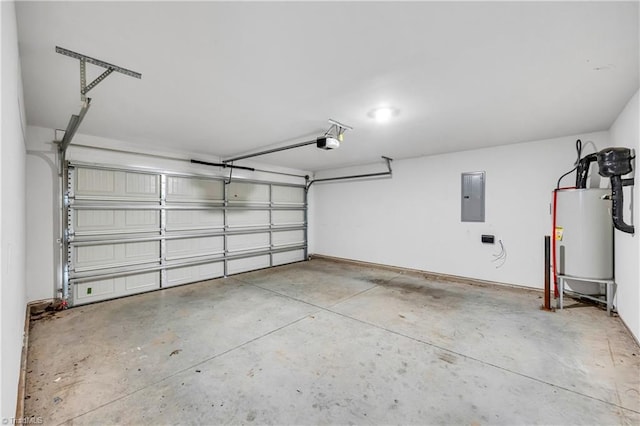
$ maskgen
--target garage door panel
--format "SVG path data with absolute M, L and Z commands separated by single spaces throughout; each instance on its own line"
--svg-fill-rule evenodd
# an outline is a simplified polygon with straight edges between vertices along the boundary
M 76 173 L 76 195 L 116 195 L 116 186 L 115 182 L 116 176 L 116 172 L 107 170 L 102 170 L 79 168 Z
M 155 210 L 129 210 L 124 212 L 125 216 L 124 225 L 125 228 L 134 227 L 159 227 L 159 211 Z
M 160 225 L 160 214 L 159 210 L 115 210 L 102 209 L 98 210 L 84 209 L 74 211 L 74 231 L 76 235 L 96 233 L 104 234 L 109 233 L 119 234 L 131 232 L 146 232 L 159 231 Z
M 165 213 L 167 214 L 166 231 L 200 230 L 205 229 L 222 229 L 224 226 L 224 214 L 223 210 L 169 210 Z
M 304 215 L 304 211 L 300 210 L 273 210 L 272 213 L 272 224 L 276 226 L 286 226 L 303 225 L 305 220 Z
M 301 261 L 305 260 L 305 253 L 303 249 L 298 249 L 300 250 L 296 250 L 276 253 L 273 254 L 273 266 L 279 265 Z
M 287 231 L 273 232 L 272 237 L 272 245 L 276 248 L 289 245 L 300 245 L 304 244 L 305 236 L 303 230 L 293 230 L 291 231 Z
M 74 304 L 78 305 L 95 302 L 157 289 L 160 288 L 160 272 L 151 272 L 121 277 L 106 279 L 100 279 L 74 284 Z
M 166 259 L 168 261 L 193 257 L 223 254 L 224 252 L 224 236 L 212 236 L 210 237 L 187 238 L 181 239 L 174 239 L 166 241 L 166 250 L 167 248 Z
M 224 198 L 224 183 L 220 180 L 204 179 L 185 177 L 167 176 L 167 201 L 184 202 L 222 202 Z
M 95 301 L 91 299 L 103 299 L 109 297 L 114 297 L 116 285 L 116 279 L 108 279 L 98 281 L 81 283 L 76 285 L 76 301 L 82 301 L 86 302 Z
M 270 185 L 235 181 L 228 185 L 228 199 L 230 203 L 255 203 L 268 204 L 270 201 L 270 191 L 269 186 Z
M 222 277 L 224 276 L 224 265 L 223 261 L 213 263 L 177 268 L 167 269 L 167 281 L 164 287 L 169 287 L 177 285 L 195 282 Z
M 80 267 L 85 266 L 91 266 L 97 264 L 114 263 L 116 258 L 115 249 L 115 245 L 100 245 L 96 246 L 88 246 L 75 248 L 75 265 Z
M 137 201 L 141 201 L 158 200 L 160 196 L 159 176 L 153 174 L 85 168 L 78 168 L 75 174 L 75 197 L 80 199 L 85 198 L 119 199 Z
M 115 228 L 116 226 L 116 211 L 110 210 L 80 210 L 75 213 L 76 222 L 74 228 L 76 231 L 93 230 Z
M 159 258 L 160 254 L 160 246 L 159 242 L 155 241 L 148 242 L 135 242 L 123 244 L 125 251 L 125 257 L 128 259 L 150 259 Z
M 100 269 L 104 269 L 146 263 L 159 262 L 160 256 L 160 241 L 149 241 L 147 242 L 136 242 L 111 244 L 89 245 L 78 246 L 73 250 L 74 256 L 74 271 L 79 272 Z
M 303 188 L 297 187 L 274 185 L 272 185 L 272 202 L 275 204 L 290 204 L 303 205 L 305 202 L 305 193 Z
M 269 233 L 259 233 L 257 234 L 229 235 L 227 238 L 227 249 L 229 253 L 235 253 L 251 251 L 265 250 L 270 248 L 270 238 Z
M 155 273 L 151 273 L 135 275 L 124 277 L 126 291 L 133 291 L 143 289 L 148 289 L 159 288 L 159 283 L 160 279 L 158 271 Z
M 227 214 L 229 228 L 263 227 L 268 227 L 270 223 L 270 216 L 268 210 L 230 210 Z
M 236 274 L 240 273 L 269 267 L 270 265 L 270 255 L 262 255 L 260 256 L 251 257 L 240 259 L 234 259 L 228 261 L 228 274 Z
M 138 198 L 142 196 L 146 197 L 148 196 L 156 198 L 159 198 L 160 193 L 159 188 L 159 176 L 153 175 L 134 173 L 125 173 L 125 195 Z

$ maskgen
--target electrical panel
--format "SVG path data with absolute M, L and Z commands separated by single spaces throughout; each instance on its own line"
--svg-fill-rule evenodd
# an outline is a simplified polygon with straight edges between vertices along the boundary
M 485 171 L 479 171 L 473 172 L 462 173 L 461 178 L 461 222 L 485 222 Z

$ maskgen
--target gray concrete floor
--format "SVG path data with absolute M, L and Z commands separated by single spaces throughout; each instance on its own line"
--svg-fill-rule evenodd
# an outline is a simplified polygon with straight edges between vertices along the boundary
M 577 305 L 556 313 L 541 312 L 541 292 L 513 288 L 428 281 L 422 276 L 319 259 L 67 310 L 31 323 L 25 415 L 41 417 L 46 424 L 502 424 L 640 424 L 640 350 L 617 317 L 609 317 L 598 307 Z

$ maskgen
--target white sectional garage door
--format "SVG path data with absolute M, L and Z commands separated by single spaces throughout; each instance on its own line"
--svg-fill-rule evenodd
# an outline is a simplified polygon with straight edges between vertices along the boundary
M 68 163 L 66 214 L 67 220 L 64 295 L 72 306 L 183 284 L 304 260 L 307 256 L 306 194 L 304 185 L 238 180 L 227 183 L 221 178 L 121 169 L 115 167 Z

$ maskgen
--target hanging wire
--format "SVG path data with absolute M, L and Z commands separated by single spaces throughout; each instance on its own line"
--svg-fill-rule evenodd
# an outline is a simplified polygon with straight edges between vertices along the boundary
M 507 252 L 502 240 L 498 240 L 501 249 L 499 253 L 497 254 L 493 254 L 494 260 L 493 258 L 492 262 L 501 262 L 496 264 L 496 269 L 497 269 L 501 267 L 506 263 L 507 257 Z
M 230 184 L 232 180 L 233 170 L 233 161 L 231 161 L 230 164 L 232 167 L 230 167 L 230 173 L 229 177 L 228 182 L 224 182 L 227 184 Z
M 576 142 L 576 146 L 577 158 L 572 169 L 564 174 L 558 179 L 556 189 L 559 189 L 560 187 L 561 180 L 568 175 L 576 170 L 581 159 L 582 147 L 582 142 L 579 138 Z

